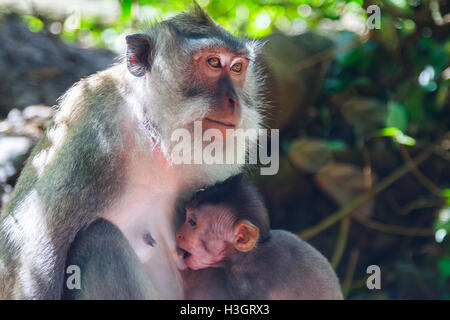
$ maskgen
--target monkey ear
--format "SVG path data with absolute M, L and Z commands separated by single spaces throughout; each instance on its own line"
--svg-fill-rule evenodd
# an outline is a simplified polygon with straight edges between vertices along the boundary
M 245 252 L 251 251 L 255 246 L 259 238 L 259 228 L 254 225 L 246 220 L 244 220 L 239 222 L 234 226 L 233 245 L 238 251 Z
M 152 61 L 152 51 L 154 46 L 151 40 L 147 35 L 143 34 L 134 34 L 126 36 L 127 48 L 126 58 L 127 60 L 127 66 L 130 73 L 137 77 L 141 77 L 145 75 L 146 71 L 150 70 Z

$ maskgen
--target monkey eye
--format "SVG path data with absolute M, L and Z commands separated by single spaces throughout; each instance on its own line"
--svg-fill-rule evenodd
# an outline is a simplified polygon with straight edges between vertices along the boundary
M 242 69 L 242 63 L 238 63 L 234 64 L 231 68 L 231 69 L 233 72 L 237 72 L 237 73 L 241 71 Z
M 213 57 L 208 59 L 208 63 L 211 67 L 216 68 L 220 68 L 221 64 L 220 66 L 220 59 L 216 57 Z
M 195 227 L 197 224 L 195 220 L 190 217 L 188 219 L 188 223 L 193 227 Z

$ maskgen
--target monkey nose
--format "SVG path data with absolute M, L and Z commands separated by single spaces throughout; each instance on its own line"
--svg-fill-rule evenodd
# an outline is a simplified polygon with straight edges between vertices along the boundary
M 183 236 L 182 237 L 182 233 L 178 233 L 177 232 L 176 237 L 178 240 L 182 240 Z
M 236 97 L 230 96 L 228 99 L 228 105 L 230 108 L 234 108 L 239 107 L 239 101 Z

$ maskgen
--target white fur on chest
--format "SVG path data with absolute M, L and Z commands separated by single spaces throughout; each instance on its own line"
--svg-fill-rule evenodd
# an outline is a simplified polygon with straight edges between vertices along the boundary
M 117 226 L 123 233 L 138 256 L 142 263 L 146 263 L 156 249 L 163 243 L 169 244 L 174 242 L 174 238 L 173 227 L 171 226 L 174 213 L 174 195 L 151 195 L 141 191 L 125 190 L 124 195 L 118 200 L 117 205 L 106 212 L 103 217 Z M 153 247 L 144 241 L 144 236 L 148 233 L 155 239 L 156 243 Z
M 125 190 L 122 197 L 118 200 L 116 205 L 105 213 L 103 217 L 117 226 L 124 235 L 144 266 L 150 278 L 157 289 L 162 299 L 178 299 L 182 298 L 182 294 L 181 279 L 175 263 L 176 255 L 176 246 L 173 225 L 173 220 L 176 195 L 174 194 L 163 193 L 151 194 L 145 186 L 139 185 L 135 185 Z M 155 241 L 153 246 L 144 240 L 145 234 L 150 234 Z

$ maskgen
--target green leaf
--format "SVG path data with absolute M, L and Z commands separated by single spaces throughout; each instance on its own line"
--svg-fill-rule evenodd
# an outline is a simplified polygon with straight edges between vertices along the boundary
M 399 129 L 394 127 L 386 127 L 388 128 L 383 128 L 383 129 L 378 131 L 376 135 L 377 136 L 393 137 L 394 136 L 399 132 Z
M 393 137 L 395 142 L 396 142 L 403 145 L 410 146 L 414 146 L 416 143 L 415 139 L 404 134 L 400 132 L 400 134 L 398 134 Z
M 447 188 L 443 190 L 443 195 L 447 200 L 447 201 L 450 206 L 450 188 Z
M 393 137 L 394 141 L 400 144 L 410 146 L 414 146 L 416 142 L 415 139 L 409 136 L 405 135 L 402 131 L 395 127 L 387 127 L 389 128 L 384 128 L 378 131 L 375 135 L 376 136 Z
M 448 257 L 442 257 L 438 262 L 438 267 L 440 271 L 444 278 L 445 279 L 449 278 L 450 276 L 450 258 Z
M 23 18 L 24 22 L 27 23 L 29 30 L 35 33 L 41 31 L 44 25 L 44 24 L 39 18 L 29 15 L 24 15 Z
M 385 122 L 387 127 L 394 127 L 399 129 L 400 131 L 405 132 L 408 124 L 407 114 L 404 107 L 400 103 L 396 102 L 390 102 L 388 105 L 388 112 L 387 117 Z
M 130 19 L 132 11 L 132 6 L 133 0 L 122 0 L 120 1 L 121 5 L 121 15 L 120 20 L 123 21 L 127 21 Z
M 450 188 L 447 188 L 442 191 L 443 195 L 443 196 L 446 200 L 446 205 L 449 206 L 450 206 Z
M 348 146 L 345 141 L 341 140 L 331 140 L 333 141 L 328 141 L 328 149 L 334 151 L 344 151 L 348 149 Z

